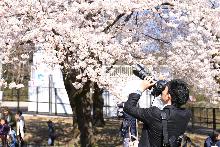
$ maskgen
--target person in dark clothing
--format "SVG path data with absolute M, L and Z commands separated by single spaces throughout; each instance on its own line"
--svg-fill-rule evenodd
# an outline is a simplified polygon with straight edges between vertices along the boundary
M 7 120 L 3 118 L 1 118 L 0 121 L 0 137 L 2 142 L 2 146 L 5 147 L 6 146 L 7 134 L 9 133 L 10 129 L 10 128 L 7 123 Z
M 205 139 L 204 146 L 205 147 L 217 146 L 220 147 L 220 132 L 218 131 L 214 131 Z
M 16 127 L 16 123 L 15 116 L 14 115 L 8 107 L 4 107 L 3 110 L 2 118 L 3 116 L 7 121 L 9 127 L 12 128 Z
M 139 147 L 163 147 L 163 134 L 162 121 L 161 112 L 165 111 L 167 118 L 167 127 L 168 137 L 169 141 L 177 141 L 177 138 L 185 132 L 186 128 L 191 116 L 191 111 L 180 107 L 185 104 L 188 100 L 189 96 L 189 89 L 187 85 L 183 80 L 177 79 L 172 80 L 166 84 L 161 94 L 161 98 L 164 104 L 164 107 L 162 111 L 159 108 L 154 106 L 149 108 L 140 108 L 136 107 L 138 101 L 143 91 L 152 87 L 155 83 L 151 77 L 147 77 L 146 79 L 141 82 L 139 89 L 135 92 L 130 94 L 127 101 L 124 106 L 124 111 L 130 115 L 136 118 L 144 123 L 144 127 L 142 131 L 146 131 L 143 135 L 140 140 Z
M 132 142 L 133 141 L 136 140 L 137 134 L 136 123 L 136 119 L 133 117 L 124 112 L 123 111 L 124 115 L 123 113 L 124 116 L 123 121 L 121 125 L 120 131 L 121 133 L 122 138 L 123 136 L 123 147 L 128 147 L 129 145 L 130 137 Z
M 129 142 L 132 141 L 138 140 L 137 139 L 137 122 L 136 118 L 135 118 L 130 115 L 129 115 L 123 111 L 122 112 L 124 103 L 123 102 L 117 105 L 119 109 L 118 112 L 118 116 L 119 118 L 123 118 L 123 121 L 122 121 L 120 129 L 120 134 L 122 138 L 123 136 L 123 147 L 129 147 Z
M 54 145 L 55 135 L 55 129 L 54 124 L 50 119 L 47 123 L 48 127 L 48 137 L 49 135 L 48 141 L 48 145 L 53 146 Z

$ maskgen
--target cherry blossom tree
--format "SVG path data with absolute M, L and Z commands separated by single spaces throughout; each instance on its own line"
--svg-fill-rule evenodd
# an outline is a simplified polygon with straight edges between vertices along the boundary
M 122 84 L 126 78 L 121 81 L 111 79 L 112 66 L 119 62 L 130 65 L 140 62 L 152 65 L 155 69 L 161 65 L 168 65 L 173 72 L 174 76 L 187 80 L 192 87 L 197 87 L 204 90 L 205 88 L 207 94 L 215 94 L 217 86 L 214 77 L 219 74 L 217 69 L 213 69 L 211 63 L 213 50 L 216 50 L 214 44 L 218 41 L 219 31 L 217 26 L 219 22 L 219 8 L 214 7 L 215 4 L 211 1 L 205 0 L 201 2 L 199 0 L 183 1 L 184 0 L 166 2 L 155 0 L 138 1 L 126 0 L 121 1 L 117 0 L 97 0 L 93 1 L 67 0 L 4 0 L 0 2 L 0 39 L 1 59 L 4 64 L 11 63 L 12 60 L 14 64 L 22 61 L 36 50 L 35 46 L 41 46 L 44 50 L 45 56 L 43 61 L 49 65 L 59 64 L 63 72 L 65 84 L 70 100 L 71 106 L 76 114 L 78 126 L 81 133 L 81 146 L 90 146 L 94 143 L 93 136 L 91 111 L 94 98 L 97 93 L 92 91 L 98 87 L 111 89 L 113 93 L 120 93 L 120 88 L 113 88 L 115 85 Z M 17 61 L 12 54 L 22 45 L 27 46 L 22 48 L 23 52 Z M 146 29 L 153 26 L 145 23 L 154 20 L 153 24 L 161 27 L 158 33 L 156 28 Z M 163 11 L 169 9 L 168 13 Z
M 213 7 L 213 3 L 209 5 L 211 1 L 203 1 L 195 5 L 197 6 L 188 7 L 185 15 L 179 15 L 179 18 L 187 23 L 187 32 L 183 35 L 178 36 L 172 43 L 172 49 L 167 52 L 167 58 L 166 64 L 170 65 L 171 68 L 176 76 L 183 78 L 188 81 L 188 83 L 194 87 L 198 92 L 203 91 L 204 94 L 212 100 L 212 97 L 216 97 L 216 93 L 220 86 L 216 82 L 215 77 L 219 75 L 219 70 L 213 68 L 212 60 L 212 56 L 219 48 L 215 45 L 218 43 L 219 31 L 216 26 L 218 25 L 219 21 L 218 21 L 220 13 L 219 8 Z M 179 5 L 179 7 L 183 7 L 184 6 Z

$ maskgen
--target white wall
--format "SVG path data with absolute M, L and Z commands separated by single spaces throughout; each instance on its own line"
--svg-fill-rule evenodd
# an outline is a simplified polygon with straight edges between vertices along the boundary
M 58 65 L 51 69 L 45 64 L 44 63 L 40 63 L 43 52 L 39 51 L 35 53 L 34 52 L 33 60 L 33 64 L 31 72 L 31 81 L 29 81 L 29 100 L 30 102 L 28 106 L 28 111 L 36 111 L 37 109 L 37 98 L 38 100 L 38 112 L 48 112 L 55 113 L 55 108 L 57 105 L 57 113 L 59 113 L 72 114 L 72 110 L 70 106 L 69 99 L 64 85 L 62 73 Z M 57 94 L 56 96 L 57 104 L 55 107 L 55 87 L 57 90 Z M 52 87 L 51 90 L 51 96 L 49 96 L 49 84 L 51 84 L 50 87 Z M 51 98 L 51 110 L 49 110 L 49 98 Z M 35 68 L 37 64 L 39 64 L 37 68 Z M 37 86 L 38 88 L 38 94 L 37 91 Z M 50 81 L 49 77 L 51 77 Z

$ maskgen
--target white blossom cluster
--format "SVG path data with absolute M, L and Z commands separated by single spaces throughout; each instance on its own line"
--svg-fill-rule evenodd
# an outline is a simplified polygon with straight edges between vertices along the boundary
M 96 0 L 91 3 L 65 0 L 4 0 L 0 2 L 0 49 L 3 63 L 10 63 L 23 62 L 29 58 L 29 53 L 33 52 L 33 48 L 28 48 L 25 53 L 18 58 L 11 56 L 18 45 L 22 44 L 31 43 L 42 48 L 45 54 L 41 61 L 51 65 L 56 64 L 61 64 L 63 69 L 67 71 L 75 70 L 80 73 L 75 78 L 82 80 L 73 84 L 77 89 L 82 87 L 88 79 L 95 82 L 98 82 L 100 86 L 108 87 L 117 93 L 120 89 L 114 88 L 115 84 L 123 83 L 124 82 L 110 79 L 110 73 L 106 73 L 106 66 L 111 66 L 119 61 L 130 65 L 141 61 L 146 64 L 152 64 L 156 67 L 162 64 L 168 65 L 176 77 L 185 79 L 192 85 L 206 91 L 209 95 L 215 93 L 218 87 L 214 79 L 215 76 L 219 74 L 219 70 L 214 70 L 211 63 L 213 60 L 210 52 L 216 50 L 214 44 L 218 41 L 216 37 L 220 35 L 219 24 L 219 7 L 210 1 L 206 0 L 190 0 L 168 1 L 170 10 L 168 13 L 163 13 L 163 9 L 157 9 L 157 7 L 165 2 L 162 0 L 148 0 L 144 1 L 118 0 Z M 145 22 L 150 20 L 154 16 L 159 16 L 161 19 L 156 20 L 156 24 L 161 24 L 161 35 L 158 39 L 160 49 L 156 53 L 143 53 L 142 50 L 147 44 L 151 44 L 153 40 L 145 39 L 134 39 L 134 34 L 137 36 L 145 36 L 156 29 L 149 29 L 141 34 L 139 29 L 145 29 Z M 152 13 L 140 14 L 136 16 L 144 15 L 145 18 L 136 23 L 135 28 L 131 31 L 130 27 L 134 22 L 128 21 L 128 25 L 117 19 L 123 18 L 124 22 L 134 11 L 139 12 L 149 10 Z M 213 58 L 218 63 L 219 57 Z M 180 30 L 173 33 L 169 30 Z M 14 83 L 9 87 L 14 87 Z M 124 76 L 123 80 L 127 79 Z
M 10 90 L 11 89 L 14 88 L 19 89 L 25 86 L 22 84 L 16 84 L 15 82 L 11 82 L 8 86 Z
M 7 87 L 7 81 L 6 83 L 4 79 L 0 79 L 0 90 L 3 86 L 3 88 Z

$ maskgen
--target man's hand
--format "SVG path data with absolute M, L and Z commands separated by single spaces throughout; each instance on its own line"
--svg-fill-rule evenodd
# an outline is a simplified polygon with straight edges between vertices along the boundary
M 148 89 L 153 86 L 156 82 L 156 80 L 155 82 L 151 76 L 147 76 L 143 81 L 142 79 L 139 89 L 142 93 L 143 92 L 147 89 Z

